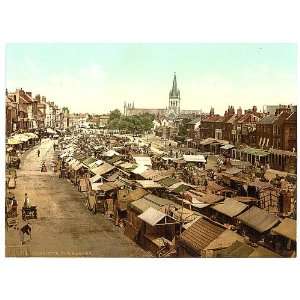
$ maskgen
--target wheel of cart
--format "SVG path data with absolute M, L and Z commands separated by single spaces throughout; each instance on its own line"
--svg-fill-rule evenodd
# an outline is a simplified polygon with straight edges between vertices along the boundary
M 28 208 L 23 207 L 22 210 L 22 219 L 24 220 L 33 219 L 37 219 L 37 208 L 36 206 L 32 206 Z

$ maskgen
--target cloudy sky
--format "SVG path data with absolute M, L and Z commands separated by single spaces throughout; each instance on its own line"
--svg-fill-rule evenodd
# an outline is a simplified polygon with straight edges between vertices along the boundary
M 60 106 L 67 106 L 74 112 L 106 113 L 115 108 L 122 109 L 124 101 L 135 101 L 135 107 L 156 108 L 165 108 L 168 103 L 168 94 L 171 87 L 174 72 L 176 72 L 182 99 L 181 109 L 201 109 L 208 112 L 212 105 L 217 113 L 223 113 L 225 108 L 230 104 L 236 107 L 248 108 L 256 104 L 260 110 L 264 104 L 295 104 L 297 95 L 297 50 L 295 45 L 289 44 L 8 44 L 6 51 L 6 85 L 10 91 L 19 88 L 43 95 Z

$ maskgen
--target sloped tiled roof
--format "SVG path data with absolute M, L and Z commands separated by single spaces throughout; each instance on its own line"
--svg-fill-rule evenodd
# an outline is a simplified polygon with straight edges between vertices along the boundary
M 201 121 L 201 120 L 200 116 L 199 118 L 196 118 L 187 123 L 187 124 L 192 125 L 194 125 Z
M 203 218 L 200 218 L 191 226 L 182 233 L 180 237 L 180 242 L 189 247 L 196 253 L 200 255 L 202 250 L 203 250 L 214 240 L 226 229 L 222 227 L 211 221 L 207 220 Z
M 278 116 L 273 115 L 269 115 L 267 116 L 266 116 L 259 121 L 258 124 L 266 125 L 271 124 L 272 124 L 276 121 L 278 120 Z
M 219 115 L 210 115 L 212 116 L 208 116 L 203 119 L 202 118 L 202 122 L 220 122 L 224 121 L 224 117 Z

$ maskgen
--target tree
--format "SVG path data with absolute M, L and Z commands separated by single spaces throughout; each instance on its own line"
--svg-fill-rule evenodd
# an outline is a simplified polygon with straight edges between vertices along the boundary
M 108 125 L 109 129 L 113 129 L 114 130 L 119 129 L 120 120 L 116 118 L 116 119 L 111 120 Z
M 121 114 L 120 110 L 116 109 L 110 112 L 110 121 L 116 119 L 120 120 L 119 119 L 121 118 Z
M 122 116 L 120 111 L 117 109 L 112 111 L 111 110 L 109 123 L 108 127 L 111 129 L 115 129 L 124 130 L 128 132 L 135 133 L 144 133 L 145 131 L 149 131 L 153 127 L 153 123 L 154 117 L 153 115 L 146 113 L 148 114 L 129 116 Z
M 187 118 L 185 120 L 184 118 L 179 126 L 179 136 L 186 136 L 187 134 L 187 123 L 191 121 L 191 119 Z
M 69 108 L 67 107 L 63 107 L 62 110 L 64 113 L 69 114 Z

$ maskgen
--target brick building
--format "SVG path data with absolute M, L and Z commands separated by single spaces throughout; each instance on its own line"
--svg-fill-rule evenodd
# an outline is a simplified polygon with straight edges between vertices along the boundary
M 44 96 L 37 95 L 33 98 L 31 92 L 25 91 L 22 88 L 10 93 L 6 88 L 5 100 L 6 108 L 6 130 L 7 136 L 15 132 L 25 131 L 29 131 L 38 130 L 47 127 L 58 128 L 62 129 L 65 125 L 64 118 L 64 114 L 62 110 L 56 105 L 52 102 L 47 102 Z
M 272 148 L 276 149 L 280 149 L 290 151 L 297 150 L 296 141 L 297 113 L 292 111 L 288 106 L 282 106 L 276 110 L 275 115 L 268 115 L 263 118 L 257 123 L 256 134 L 256 143 L 257 147 L 267 149 Z

